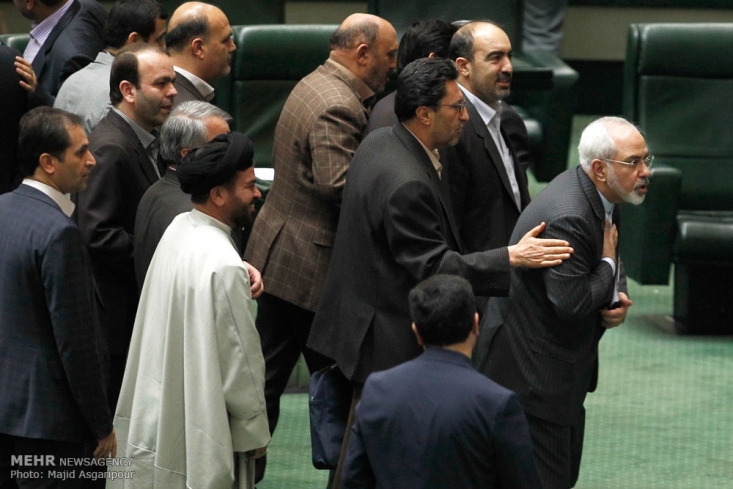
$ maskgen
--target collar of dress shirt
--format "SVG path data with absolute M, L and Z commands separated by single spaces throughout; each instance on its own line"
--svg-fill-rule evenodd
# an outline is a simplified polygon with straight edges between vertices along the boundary
M 42 182 L 29 178 L 24 178 L 22 184 L 32 187 L 42 192 L 54 201 L 60 208 L 67 217 L 71 217 L 72 214 L 75 208 L 75 204 L 64 194 L 58 190 Z
M 417 140 L 424 149 L 429 157 L 431 162 L 439 177 L 442 178 L 441 171 L 442 173 L 442 165 L 439 160 L 439 153 L 438 149 L 432 150 L 432 151 L 418 138 L 412 132 L 408 127 L 403 124 L 403 126 Z
M 476 109 L 484 122 L 485 125 L 489 125 L 491 121 L 495 116 L 500 117 L 496 120 L 500 120 L 502 108 L 501 101 L 497 101 L 496 106 L 491 106 L 480 99 L 464 87 L 459 84 L 460 87 L 465 97 L 469 99 Z
M 176 73 L 183 76 L 191 82 L 194 86 L 201 94 L 205 101 L 210 102 L 213 98 L 215 89 L 209 84 L 205 81 L 199 77 L 178 66 L 173 66 Z
M 29 35 L 42 46 L 45 42 L 53 29 L 65 13 L 69 10 L 73 3 L 73 0 L 70 0 L 55 12 L 41 22 L 32 24 L 32 28 Z
M 614 204 L 607 200 L 603 194 L 599 191 L 598 192 L 598 193 L 601 199 L 604 209 L 605 213 L 607 216 L 611 214 L 612 213 L 614 208 Z
M 151 133 L 147 131 L 131 119 L 118 109 L 115 107 L 111 108 L 120 116 L 130 125 L 143 147 L 147 150 L 150 145 L 155 141 L 156 137 Z
M 368 105 L 368 101 L 375 96 L 375 92 L 362 80 L 347 68 L 329 57 L 324 64 L 337 68 L 347 79 L 357 94 L 364 105 Z

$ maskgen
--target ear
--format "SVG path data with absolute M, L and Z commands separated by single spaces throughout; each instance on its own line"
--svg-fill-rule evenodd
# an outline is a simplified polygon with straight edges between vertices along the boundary
M 130 104 L 133 104 L 135 100 L 135 93 L 136 87 L 130 81 L 124 80 L 120 82 L 119 88 L 121 93 L 124 100 Z
M 56 170 L 55 162 L 56 158 L 48 153 L 42 153 L 39 158 L 39 166 L 44 174 L 51 175 L 55 174 Z
M 460 75 L 463 77 L 469 77 L 470 73 L 469 69 L 470 61 L 463 57 L 458 57 L 455 61 L 456 66 Z
M 363 43 L 358 45 L 356 49 L 356 55 L 357 63 L 363 66 L 367 64 L 370 59 L 372 54 L 371 50 L 367 44 Z
M 437 56 L 435 52 L 432 52 L 426 57 L 431 58 L 437 58 Z
M 223 207 L 226 203 L 228 196 L 227 190 L 223 186 L 219 185 L 211 189 L 209 193 L 210 200 L 215 206 L 219 208 Z
M 415 323 L 413 322 L 411 327 L 417 339 L 417 341 L 419 345 L 424 347 L 424 342 L 419 332 Z
M 129 45 L 139 41 L 143 41 L 142 37 L 136 32 L 133 32 L 128 35 L 128 37 L 125 45 Z
M 27 0 L 26 6 L 25 9 L 27 11 L 32 11 L 36 6 L 36 1 L 34 0 Z
M 478 336 L 480 331 L 479 324 L 479 315 L 477 311 L 475 314 L 474 312 L 474 320 L 472 325 L 471 334 L 472 334 L 477 337 Z
M 201 38 L 195 38 L 191 41 L 190 45 L 193 56 L 199 59 L 203 59 L 205 55 L 205 41 Z
M 603 160 L 599 159 L 594 159 L 591 163 L 591 170 L 593 174 L 596 181 L 603 182 L 605 183 L 607 180 L 607 176 L 609 169 L 607 164 Z
M 422 124 L 426 126 L 430 126 L 432 124 L 431 115 L 434 112 L 426 106 L 419 106 L 416 110 L 416 119 Z
M 182 158 L 186 156 L 191 150 L 191 148 L 186 147 L 181 149 L 180 154 Z

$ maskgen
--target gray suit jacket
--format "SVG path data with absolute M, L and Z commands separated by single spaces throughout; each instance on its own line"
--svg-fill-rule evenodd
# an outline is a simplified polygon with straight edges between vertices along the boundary
M 417 356 L 421 351 L 411 330 L 407 299 L 410 289 L 424 279 L 437 273 L 457 274 L 469 280 L 478 295 L 505 295 L 508 284 L 509 266 L 507 249 L 462 255 L 456 228 L 451 215 L 448 199 L 440 185 L 438 176 L 420 142 L 400 123 L 391 128 L 380 129 L 369 135 L 359 147 L 350 166 L 331 264 L 308 342 L 309 347 L 333 359 L 348 378 L 362 383 L 372 371 L 386 369 Z
M 106 52 L 100 52 L 94 61 L 82 69 L 71 75 L 62 85 L 54 103 L 54 107 L 62 109 L 78 115 L 82 117 L 84 128 L 88 135 L 107 114 L 111 107 L 109 85 L 110 73 L 114 57 Z
M 273 157 L 275 176 L 272 188 L 255 222 L 245 253 L 245 259 L 261 271 L 269 293 L 305 309 L 314 311 L 319 299 L 330 260 L 338 221 L 343 189 L 350 162 L 363 137 L 368 114 L 360 93 L 364 93 L 365 84 L 361 89 L 353 84 L 334 62 L 329 60 L 299 82 L 291 93 L 283 109 L 275 131 Z
M 204 101 L 204 97 L 194 85 L 191 81 L 182 74 L 177 72 L 174 85 L 177 91 L 174 101 L 174 106 L 187 101 Z
M 602 259 L 605 212 L 596 187 L 580 166 L 568 170 L 555 178 L 527 208 L 520 218 L 511 239 L 513 244 L 539 222 L 547 222 L 547 228 L 539 237 L 567 240 L 574 249 L 572 257 L 558 266 L 541 269 L 514 268 L 511 273 L 511 288 L 508 298 L 491 298 L 476 353 L 479 369 L 493 380 L 517 393 L 527 414 L 561 425 L 569 425 L 578 417 L 587 392 L 594 390 L 597 381 L 598 343 L 604 331 L 599 310 L 609 306 L 613 295 L 614 277 L 611 266 Z M 622 290 L 627 289 L 622 281 Z

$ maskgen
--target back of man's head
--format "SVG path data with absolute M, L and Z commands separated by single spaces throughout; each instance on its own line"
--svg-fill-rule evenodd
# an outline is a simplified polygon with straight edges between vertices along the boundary
M 135 43 L 126 46 L 116 55 L 111 68 L 110 77 L 110 100 L 113 106 L 116 106 L 123 101 L 123 96 L 119 86 L 122 81 L 127 81 L 140 90 L 140 78 L 138 56 L 145 52 L 156 52 L 167 55 L 162 49 L 152 45 L 140 43 Z
M 425 346 L 448 346 L 466 341 L 473 327 L 476 309 L 476 305 L 472 288 L 468 281 L 459 276 L 439 274 L 424 280 L 411 290 L 408 298 L 411 317 Z
M 364 18 L 357 21 L 349 22 L 345 22 L 330 36 L 330 48 L 333 50 L 349 50 L 354 48 L 360 44 L 367 44 L 372 50 L 376 50 L 376 44 L 379 28 L 378 23 L 368 18 Z
M 159 136 L 160 146 L 159 155 L 166 164 L 177 164 L 182 157 L 182 151 L 195 149 L 201 147 L 211 138 L 207 127 L 206 120 L 217 117 L 230 126 L 233 121 L 232 117 L 221 109 L 209 103 L 201 101 L 187 101 L 176 106 L 161 127 Z
M 457 30 L 457 27 L 444 21 L 431 19 L 418 21 L 412 24 L 405 32 L 400 41 L 397 60 L 397 69 L 401 70 L 414 60 L 432 55 L 439 58 L 448 58 L 451 40 L 454 34 Z
M 34 174 L 38 166 L 41 154 L 47 153 L 59 159 L 63 160 L 64 151 L 72 144 L 69 129 L 74 126 L 82 126 L 83 122 L 80 116 L 55 108 L 43 106 L 31 110 L 20 119 L 19 128 L 18 155 L 19 171 L 23 177 L 28 177 Z
M 117 0 L 110 10 L 103 37 L 105 45 L 113 49 L 121 49 L 127 42 L 131 34 L 137 33 L 144 42 L 150 42 L 150 36 L 155 33 L 158 20 L 164 20 L 168 18 L 168 14 L 164 6 L 155 0 Z
M 226 186 L 233 182 L 238 172 L 246 170 L 254 165 L 254 151 L 252 143 L 247 136 L 238 132 L 231 132 L 218 136 L 208 143 L 186 155 L 178 165 L 177 174 L 183 191 L 191 196 L 192 202 L 201 204 L 208 200 L 211 189 L 218 186 Z
M 433 107 L 437 106 L 445 94 L 445 81 L 456 80 L 458 76 L 458 72 L 453 62 L 449 60 L 436 58 L 421 58 L 409 64 L 403 69 L 398 78 L 395 99 L 395 113 L 399 121 L 403 122 L 413 118 L 418 107 L 422 106 Z

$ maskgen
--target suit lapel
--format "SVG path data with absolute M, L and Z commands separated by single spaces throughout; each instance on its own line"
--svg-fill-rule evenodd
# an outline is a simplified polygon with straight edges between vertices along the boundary
M 469 115 L 469 119 L 473 126 L 475 132 L 484 142 L 484 146 L 489 156 L 495 167 L 505 190 L 511 198 L 511 201 L 516 203 L 513 191 L 502 159 L 498 149 L 487 127 L 476 108 L 467 97 L 465 97 L 466 105 Z M 512 152 L 513 159 L 516 160 Z M 516 173 L 516 163 L 515 165 L 515 175 Z
M 131 162 L 132 165 L 137 164 L 151 185 L 160 179 L 159 178 L 154 169 L 145 148 L 141 144 L 139 139 L 128 123 L 113 110 L 110 110 L 108 115 L 110 122 L 118 128 L 125 136 L 127 138 L 135 141 L 135 147 L 134 149 L 137 155 L 137 162 Z
M 602 230 L 605 219 L 605 211 L 597 189 L 596 187 L 582 168 L 581 166 L 576 167 L 576 171 L 581 187 L 589 200 L 595 217 L 601 224 L 600 230 Z
M 416 158 L 422 168 L 426 173 L 433 184 L 441 204 L 448 231 L 460 251 L 463 247 L 459 236 L 457 225 L 453 222 L 453 214 L 448 196 L 445 194 L 445 190 L 437 173 L 430 159 L 422 145 L 404 126 L 399 122 L 393 126 L 393 130 L 398 137 Z
M 504 126 L 500 124 L 501 133 L 510 151 L 512 157 L 515 177 L 519 188 L 521 204 L 521 209 L 518 209 L 520 213 L 529 204 L 531 199 L 529 193 L 527 178 L 526 173 L 519 163 L 513 147 L 509 143 L 509 139 L 505 133 Z M 513 192 L 511 192 L 512 199 L 514 196 Z
M 73 3 L 67 12 L 62 16 L 54 27 L 32 62 L 33 69 L 37 76 L 40 76 L 44 64 L 48 53 L 52 48 L 56 40 L 77 14 L 81 8 L 81 4 L 76 0 L 72 0 Z

